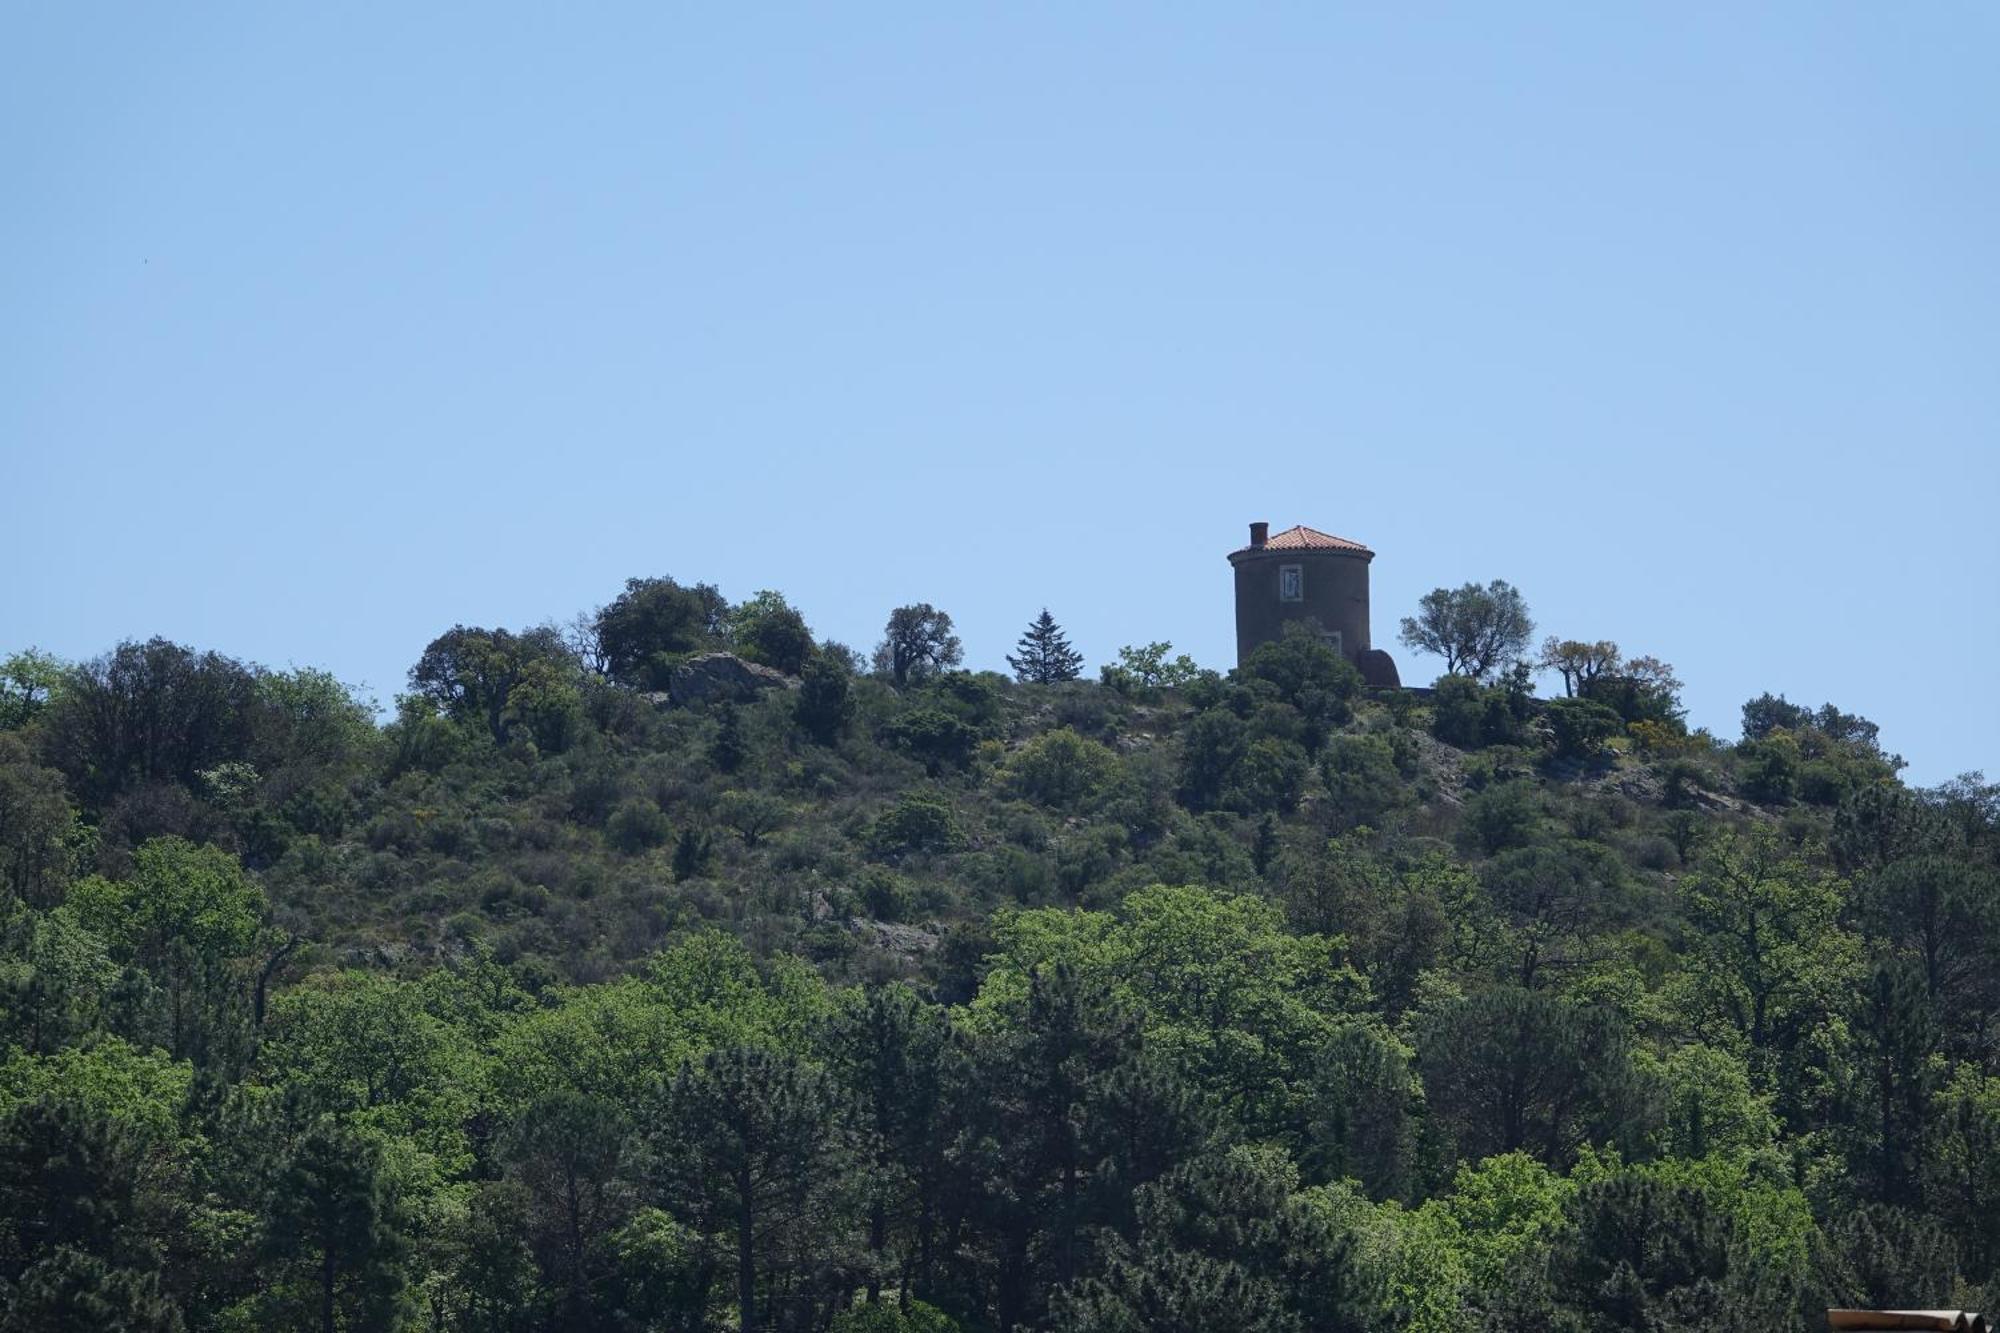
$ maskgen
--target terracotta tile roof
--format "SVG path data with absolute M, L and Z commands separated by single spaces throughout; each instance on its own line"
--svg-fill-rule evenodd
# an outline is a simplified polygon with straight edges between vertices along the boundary
M 1263 550 L 1332 550 L 1371 553 L 1364 544 L 1299 525 L 1269 536 Z

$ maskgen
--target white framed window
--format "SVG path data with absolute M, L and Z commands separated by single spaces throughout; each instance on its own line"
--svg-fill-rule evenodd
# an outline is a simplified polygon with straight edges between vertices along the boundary
M 1279 570 L 1279 596 L 1281 601 L 1288 602 L 1303 601 L 1303 567 L 1299 565 L 1282 565 Z

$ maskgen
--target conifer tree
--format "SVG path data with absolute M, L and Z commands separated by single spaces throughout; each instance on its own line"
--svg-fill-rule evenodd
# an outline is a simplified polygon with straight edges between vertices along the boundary
M 1008 655 L 1007 660 L 1019 680 L 1026 683 L 1054 683 L 1078 678 L 1083 661 L 1082 655 L 1074 650 L 1048 610 L 1044 608 L 1037 619 L 1026 630 L 1018 643 L 1019 655 Z

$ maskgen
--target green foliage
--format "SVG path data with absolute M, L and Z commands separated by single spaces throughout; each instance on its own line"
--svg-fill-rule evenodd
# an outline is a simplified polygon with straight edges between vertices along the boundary
M 1375 699 L 1311 636 L 1271 644 L 1226 678 L 1150 644 L 1088 681 L 1032 689 L 919 654 L 893 689 L 767 591 L 733 609 L 714 590 L 650 580 L 569 634 L 460 629 L 439 639 L 391 724 L 323 672 L 265 670 L 166 643 L 129 644 L 34 691 L 0 728 L 0 1328 L 424 1328 L 518 1332 L 817 1328 L 1423 1330 L 1786 1329 L 1830 1302 L 1968 1302 L 2000 1280 L 2000 981 L 2000 790 L 1974 775 L 1928 792 L 1904 787 L 1865 718 L 1764 700 L 1737 748 L 1682 730 L 1671 669 L 1604 644 L 1571 645 L 1564 699 L 1539 705 L 1524 667 Z M 648 696 L 686 654 L 725 647 L 801 672 L 798 688 L 711 707 Z
M 1457 589 L 1438 588 L 1421 597 L 1418 615 L 1402 620 L 1399 640 L 1408 648 L 1445 657 L 1447 674 L 1484 680 L 1519 659 L 1529 643 L 1534 628 L 1524 599 L 1518 590 L 1501 579 L 1484 586 L 1470 582 Z
M 243 968 L 253 949 L 266 907 L 265 896 L 233 857 L 213 847 L 197 847 L 177 837 L 151 840 L 137 852 L 133 877 L 121 881 L 92 877 L 73 885 L 63 911 L 107 945 L 110 958 L 135 970 L 159 999 L 143 1008 L 136 1030 L 165 1045 L 177 1057 L 222 1055 L 242 1039 Z
M 885 637 L 873 655 L 876 672 L 889 677 L 898 688 L 936 676 L 958 665 L 963 657 L 962 645 L 954 632 L 951 617 L 925 602 L 898 608 L 892 612 L 885 627 Z
M 36 906 L 53 906 L 60 898 L 72 872 L 76 839 L 76 816 L 68 800 L 61 773 L 36 764 L 28 748 L 16 736 L 0 733 L 0 890 Z
M 567 745 L 581 703 L 573 679 L 577 668 L 559 634 L 552 628 L 539 628 L 521 633 L 456 626 L 430 643 L 408 675 L 412 691 L 454 722 L 481 722 L 496 743 L 504 743 L 522 728 L 544 749 L 559 750 Z
M 628 579 L 623 593 L 596 613 L 593 626 L 597 650 L 613 680 L 641 689 L 659 691 L 668 689 L 673 669 L 685 655 L 723 647 L 729 607 L 715 586 L 700 583 L 684 586 L 669 577 Z
M 1047 609 L 1043 608 L 1038 617 L 1024 633 L 1017 646 L 1017 653 L 1008 655 L 1007 662 L 1022 683 L 1048 684 L 1077 679 L 1083 660 L 1082 655 L 1072 649 L 1067 639 Z
M 0 731 L 20 729 L 32 722 L 62 689 L 68 668 L 60 659 L 32 647 L 12 653 L 0 660 Z
M 855 712 L 850 672 L 845 665 L 830 655 L 822 655 L 809 659 L 801 669 L 801 685 L 796 697 L 795 718 L 800 730 L 820 745 L 832 745 L 844 734 Z
M 748 659 L 798 676 L 814 653 L 814 639 L 801 613 L 791 606 L 779 592 L 763 589 L 755 597 L 730 610 L 727 622 L 728 637 L 737 652 Z
M 1476 793 L 1465 803 L 1462 827 L 1464 836 L 1475 849 L 1489 856 L 1514 848 L 1527 847 L 1538 837 L 1543 819 L 1543 806 L 1536 789 L 1529 783 L 1517 780 L 1495 784 Z
M 1628 1140 L 1645 1132 L 1649 1107 L 1632 1062 L 1629 1036 L 1615 1014 L 1539 992 L 1502 988 L 1477 993 L 1428 1015 L 1418 1030 L 1419 1063 L 1433 1116 L 1449 1135 L 1459 1158 L 1470 1160 L 1527 1149 L 1552 1165 L 1566 1165 L 1578 1149 L 1589 1143 Z
M 935 1308 L 919 1300 L 912 1300 L 905 1304 L 870 1303 L 857 1306 L 835 1315 L 831 1326 L 831 1333 L 958 1333 L 959 1325 Z
M 1386 815 L 1409 800 L 1396 747 L 1389 739 L 1376 735 L 1332 736 L 1321 753 L 1319 771 L 1328 809 L 1341 832 L 1364 826 L 1378 826 Z
M 242 664 L 214 652 L 200 653 L 158 638 L 142 644 L 128 641 L 104 656 L 71 669 L 39 719 L 45 757 L 68 779 L 72 790 L 88 802 L 103 802 L 147 783 L 174 782 L 191 785 L 202 770 L 250 757 L 257 714 L 257 676 Z
M 1139 647 L 1128 645 L 1118 650 L 1118 662 L 1100 668 L 1101 681 L 1106 687 L 1128 697 L 1145 700 L 1159 700 L 1164 690 L 1181 688 L 1193 682 L 1201 670 L 1188 655 L 1181 654 L 1168 658 L 1173 646 L 1170 642 L 1158 641 Z
M 1611 738 L 1624 733 L 1624 721 L 1616 710 L 1591 698 L 1552 700 L 1547 707 L 1547 715 L 1555 741 L 1555 753 L 1562 758 L 1585 760 L 1597 757 Z
M 941 798 L 910 792 L 874 822 L 869 834 L 870 845 L 879 853 L 891 856 L 908 853 L 936 853 L 950 851 L 961 843 L 963 836 L 950 805 Z
M 1361 677 L 1351 663 L 1320 641 L 1309 622 L 1288 622 L 1280 639 L 1257 646 L 1236 674 L 1255 698 L 1275 700 L 1294 708 L 1303 726 L 1302 737 L 1309 750 L 1317 751 L 1330 730 L 1352 720 L 1352 701 L 1362 687 Z
M 1526 740 L 1530 707 L 1524 679 L 1514 675 L 1493 686 L 1484 686 L 1468 676 L 1448 675 L 1438 680 L 1432 699 L 1432 733 L 1438 740 L 1467 749 L 1518 744 Z
M 733 1262 L 738 1317 L 745 1328 L 758 1327 L 758 1311 L 792 1302 L 828 1302 L 837 1292 L 826 1288 L 817 1263 L 830 1237 L 843 1233 L 855 1207 L 854 1140 L 839 1110 L 836 1087 L 828 1075 L 793 1057 L 754 1047 L 726 1047 L 682 1068 L 668 1093 L 668 1111 L 673 1127 L 665 1162 L 667 1196 L 683 1217 Z
M 911 710 L 884 726 L 880 734 L 884 742 L 906 751 L 923 761 L 929 774 L 935 776 L 948 767 L 961 767 L 968 763 L 980 738 L 978 730 L 947 709 L 934 706 L 925 706 Z
M 653 802 L 644 798 L 632 798 L 620 803 L 606 821 L 606 837 L 611 847 L 626 855 L 636 855 L 665 844 L 671 836 L 670 823 L 666 814 Z
M 1117 756 L 1106 746 L 1082 737 L 1068 728 L 1058 728 L 1033 739 L 1012 756 L 1004 767 L 1003 780 L 1011 791 L 1026 799 L 1060 810 L 1071 811 L 1087 808 L 1103 797 L 1117 770 Z
M 409 1224 L 390 1185 L 388 1164 L 380 1140 L 326 1120 L 312 1124 L 286 1154 L 273 1184 L 257 1258 L 266 1284 L 254 1304 L 266 1324 L 392 1330 L 404 1327 L 411 1312 L 408 1301 Z

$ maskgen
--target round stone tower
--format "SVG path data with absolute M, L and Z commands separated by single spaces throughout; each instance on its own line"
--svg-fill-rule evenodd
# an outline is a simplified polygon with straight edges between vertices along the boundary
M 1260 644 L 1277 640 L 1291 621 L 1313 621 L 1323 641 L 1357 665 L 1371 685 L 1396 686 L 1395 666 L 1387 654 L 1371 648 L 1368 569 L 1374 553 L 1362 544 L 1300 525 L 1272 535 L 1266 522 L 1250 523 L 1250 545 L 1228 554 L 1234 570 L 1237 645 L 1239 666 Z

